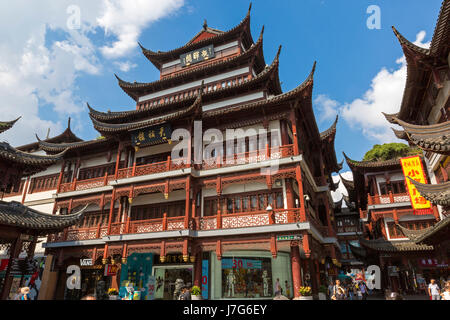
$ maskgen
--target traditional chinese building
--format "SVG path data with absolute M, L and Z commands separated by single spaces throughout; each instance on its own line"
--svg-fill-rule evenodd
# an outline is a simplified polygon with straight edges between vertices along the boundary
M 435 225 L 440 219 L 436 205 L 431 205 L 430 209 L 415 210 L 413 206 L 413 202 L 406 188 L 405 178 L 399 158 L 385 161 L 358 161 L 352 160 L 345 155 L 346 160 L 353 174 L 353 181 L 342 179 L 349 193 L 350 201 L 355 203 L 363 225 L 363 236 L 359 238 L 359 245 L 350 243 L 349 247 L 355 257 L 364 262 L 366 266 L 373 264 L 380 266 L 383 278 L 382 285 L 384 289 L 389 287 L 396 291 L 400 290 L 413 292 L 417 289 L 415 285 L 417 273 L 423 273 L 422 259 L 434 259 L 437 254 L 435 247 L 421 243 L 416 243 L 410 239 L 402 232 L 403 228 L 415 230 L 424 230 Z M 424 158 L 418 158 L 422 162 Z
M 424 150 L 424 154 L 432 185 L 447 182 L 450 171 L 449 159 L 450 141 L 450 125 L 449 121 L 450 113 L 450 49 L 449 45 L 450 39 L 450 0 L 443 1 L 431 43 L 428 49 L 418 47 L 401 35 L 397 29 L 393 28 L 394 32 L 400 43 L 407 61 L 407 79 L 400 109 L 398 113 L 389 115 L 385 114 L 386 119 L 391 123 L 401 126 L 401 130 L 393 129 L 398 138 L 406 140 L 412 145 L 417 146 Z M 446 217 L 448 208 L 438 206 L 442 218 Z
M 418 47 L 406 39 L 393 27 L 394 32 L 401 45 L 407 61 L 407 78 L 400 110 L 397 114 L 385 114 L 386 119 L 390 122 L 401 126 L 403 130 L 392 129 L 398 138 L 407 140 L 411 146 L 418 147 L 424 151 L 419 167 L 427 169 L 428 174 L 418 183 L 417 166 L 407 160 L 403 172 L 398 158 L 381 162 L 360 162 L 346 159 L 354 175 L 353 183 L 343 182 L 358 205 L 360 216 L 367 229 L 366 237 L 360 239 L 360 247 L 354 246 L 350 247 L 353 253 L 367 263 L 380 264 L 384 273 L 384 287 L 390 287 L 394 290 L 414 291 L 419 288 L 424 288 L 424 283 L 434 277 L 448 276 L 448 222 L 447 216 L 449 193 L 448 177 L 449 123 L 448 119 L 450 87 L 449 75 L 450 11 L 450 1 L 444 0 L 442 5 L 433 37 L 429 49 Z M 421 210 L 415 209 L 415 205 L 427 205 L 426 201 L 431 201 L 431 209 Z
M 359 239 L 363 234 L 363 230 L 358 210 L 357 211 L 355 203 L 351 202 L 349 196 L 343 195 L 342 199 L 334 204 L 334 214 L 336 221 L 336 227 L 337 237 L 340 245 L 342 256 L 341 262 L 344 269 L 348 270 L 359 269 L 363 266 L 363 262 L 359 261 L 357 257 L 354 256 L 349 245 L 359 246 Z M 346 180 L 341 175 L 339 181 L 346 181 L 347 184 L 352 182 L 348 180 Z
M 278 73 L 281 47 L 271 63 L 267 66 L 263 52 L 263 29 L 255 43 L 250 30 L 250 8 L 243 20 L 231 30 L 223 31 L 211 28 L 205 23 L 202 30 L 184 46 L 165 52 L 154 52 L 141 47 L 143 53 L 160 72 L 160 80 L 146 83 L 127 82 L 117 77 L 120 88 L 136 102 L 134 110 L 119 112 L 101 112 L 88 105 L 89 112 L 94 128 L 102 135 L 99 139 L 84 141 L 67 132 L 58 138 L 41 140 L 29 146 L 52 155 L 65 151 L 57 173 L 55 167 L 33 184 L 35 193 L 53 200 L 52 213 L 65 216 L 88 204 L 84 218 L 79 224 L 49 237 L 44 246 L 48 255 L 55 258 L 56 262 L 47 279 L 54 286 L 54 294 L 45 298 L 77 298 L 94 288 L 99 291 L 100 282 L 119 289 L 129 280 L 137 289 L 144 288 L 141 299 L 149 296 L 146 287 L 149 274 L 156 278 L 155 299 L 173 299 L 175 284 L 180 281 L 201 286 L 203 296 L 211 299 L 234 298 L 269 298 L 273 296 L 275 283 L 279 281 L 285 295 L 297 296 L 300 285 L 311 285 L 315 294 L 340 265 L 340 250 L 336 235 L 331 190 L 336 189 L 330 175 L 343 167 L 337 163 L 334 147 L 337 120 L 327 131 L 319 132 L 315 119 L 311 99 L 314 80 L 315 64 L 306 79 L 290 91 L 282 92 Z M 80 264 L 80 260 L 88 262 L 82 268 L 82 290 L 65 289 L 67 265 Z M 118 270 L 109 274 L 106 269 L 113 264 Z M 230 136 L 229 129 L 236 129 Z
M 37 267 L 33 263 L 36 245 L 40 237 L 62 231 L 66 228 L 75 224 L 82 218 L 83 210 L 75 214 L 64 216 L 54 216 L 23 205 L 23 201 L 0 201 L 0 256 L 1 260 L 0 271 L 0 299 L 5 300 L 16 293 L 18 287 L 23 286 L 25 274 L 35 274 Z M 64 151 L 56 155 L 40 155 L 24 152 L 13 147 L 5 142 L 0 142 L 0 186 L 3 196 L 20 193 L 23 188 L 22 177 L 28 177 L 39 173 L 62 160 Z M 0 122 L 0 133 L 12 128 L 18 119 L 10 122 Z

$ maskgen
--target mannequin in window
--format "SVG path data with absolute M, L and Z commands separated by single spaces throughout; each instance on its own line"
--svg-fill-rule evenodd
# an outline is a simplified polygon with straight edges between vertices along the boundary
M 267 270 L 264 270 L 263 273 L 262 277 L 263 279 L 263 296 L 269 296 L 269 291 L 268 293 L 269 285 L 269 279 L 268 275 Z
M 232 268 L 227 276 L 227 280 L 228 294 L 229 297 L 233 297 L 235 293 L 235 276 L 233 270 Z

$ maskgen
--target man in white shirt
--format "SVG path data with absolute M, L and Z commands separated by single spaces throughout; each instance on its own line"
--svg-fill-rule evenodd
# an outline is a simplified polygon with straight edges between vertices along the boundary
M 432 300 L 440 300 L 440 289 L 438 285 L 436 284 L 435 279 L 431 279 L 428 288 L 428 293 Z

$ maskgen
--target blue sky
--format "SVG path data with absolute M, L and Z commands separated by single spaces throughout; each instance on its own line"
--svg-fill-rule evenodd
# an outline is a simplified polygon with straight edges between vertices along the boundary
M 209 27 L 226 30 L 235 26 L 246 14 L 250 2 L 239 0 L 222 1 L 202 0 L 102 0 L 93 4 L 86 0 L 60 1 L 43 0 L 39 5 L 21 0 L 10 4 L 0 4 L 1 27 L 0 60 L 0 108 L 6 121 L 22 114 L 23 118 L 16 131 L 3 134 L 2 138 L 16 145 L 34 142 L 34 132 L 43 137 L 51 127 L 51 135 L 58 134 L 66 125 L 68 116 L 72 116 L 73 130 L 83 139 L 93 139 L 99 134 L 92 128 L 85 103 L 89 102 L 95 109 L 116 111 L 135 109 L 135 102 L 120 89 L 113 74 L 117 73 L 124 80 L 149 82 L 159 79 L 159 72 L 141 53 L 135 42 L 139 41 L 149 49 L 166 51 L 183 45 L 199 31 L 206 17 Z M 396 141 L 386 121 L 378 117 L 381 111 L 396 112 L 399 108 L 404 83 L 405 69 L 402 50 L 391 29 L 392 24 L 410 40 L 424 46 L 431 40 L 441 4 L 441 0 L 348 0 L 344 1 L 328 0 L 252 0 L 251 29 L 255 41 L 264 24 L 264 51 L 267 63 L 271 62 L 279 45 L 283 45 L 280 61 L 280 76 L 283 90 L 290 90 L 307 78 L 314 61 L 318 63 L 315 76 L 314 106 L 319 129 L 324 130 L 330 126 L 336 114 L 340 114 L 336 143 L 337 159 L 342 160 L 342 150 L 355 159 L 359 159 L 376 143 Z M 365 23 L 370 15 L 365 12 L 370 5 L 378 5 L 381 11 L 381 30 L 369 30 Z M 75 11 L 69 10 L 72 3 L 79 9 L 81 26 L 78 30 L 68 29 L 67 22 Z M 19 13 L 27 24 L 11 19 Z

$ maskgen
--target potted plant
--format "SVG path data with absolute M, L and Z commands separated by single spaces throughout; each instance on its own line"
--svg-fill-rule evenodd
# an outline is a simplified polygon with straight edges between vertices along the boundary
M 109 296 L 109 300 L 118 300 L 118 293 L 117 289 L 113 288 L 109 288 L 107 292 Z
M 202 300 L 201 290 L 200 287 L 196 286 L 193 286 L 191 290 L 191 299 L 194 300 Z
M 319 300 L 326 300 L 327 288 L 326 286 L 322 285 L 321 284 L 319 288 L 319 292 L 318 297 L 319 295 Z
M 293 299 L 295 300 L 313 300 L 312 292 L 311 287 L 302 286 L 299 290 L 300 297 L 296 298 Z

